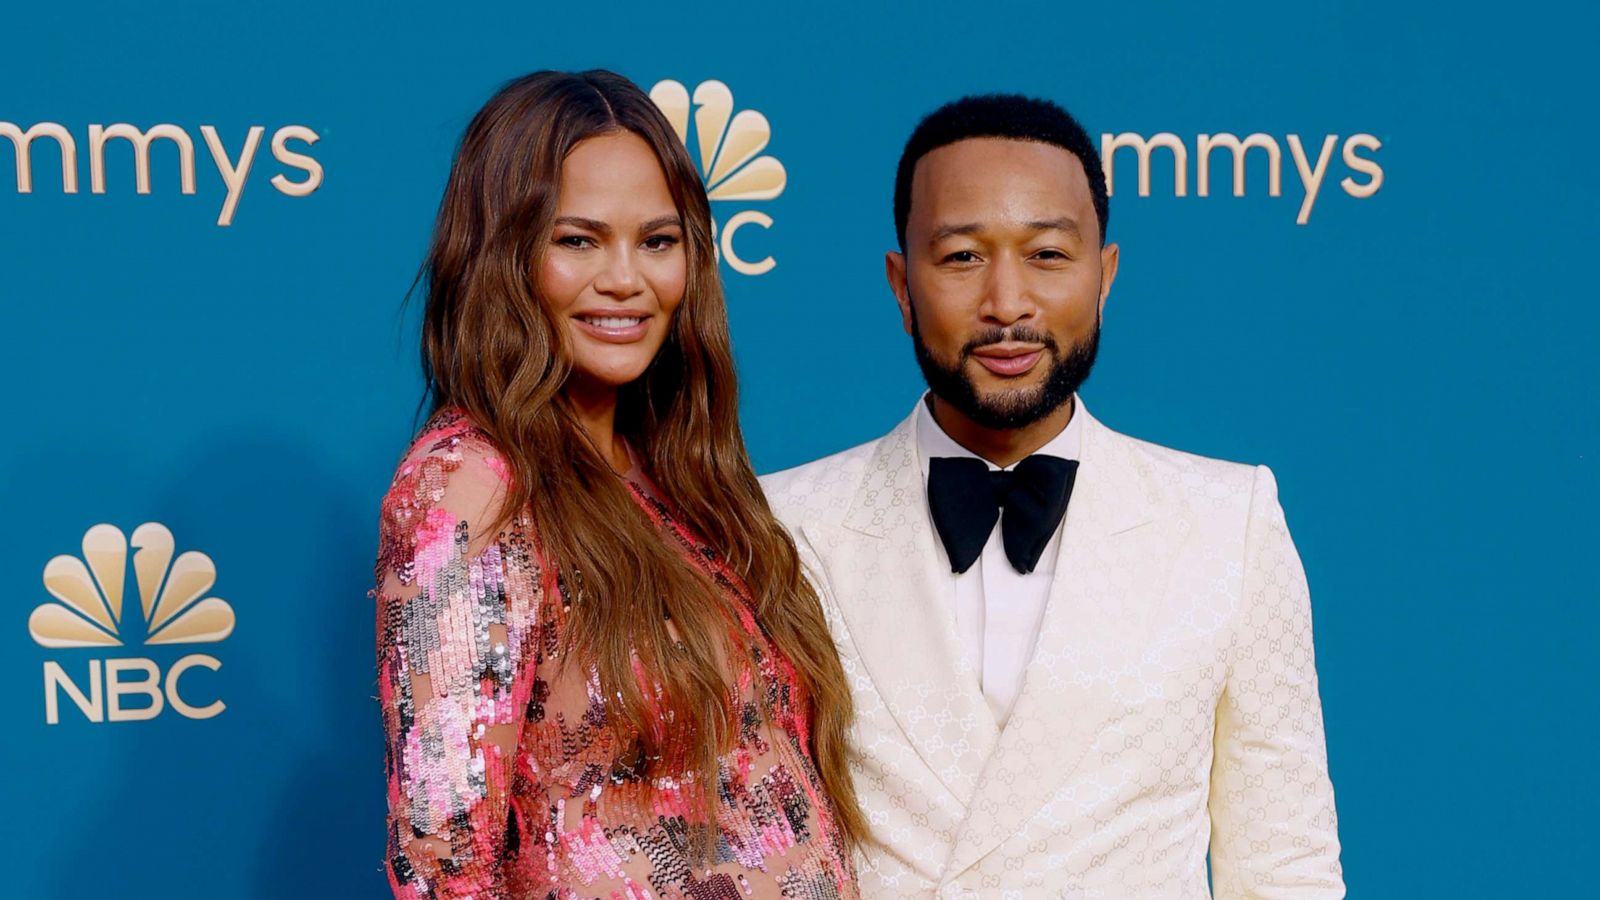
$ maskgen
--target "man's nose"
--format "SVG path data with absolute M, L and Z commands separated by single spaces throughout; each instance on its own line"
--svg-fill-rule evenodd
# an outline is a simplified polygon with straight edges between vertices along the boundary
M 990 267 L 979 312 L 985 322 L 1005 327 L 1031 318 L 1036 311 L 1027 289 L 1020 260 L 1002 258 L 995 261 Z

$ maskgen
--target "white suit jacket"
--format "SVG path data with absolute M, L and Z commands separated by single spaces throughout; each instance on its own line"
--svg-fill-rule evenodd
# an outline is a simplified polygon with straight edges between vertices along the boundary
M 1344 890 L 1314 659 L 1308 589 L 1268 470 L 1175 451 L 1115 433 L 1090 416 L 1080 401 L 1075 415 L 1084 416 L 1081 459 L 1038 643 L 1009 723 L 1000 731 L 955 637 L 952 577 L 936 542 L 917 458 L 912 416 L 880 439 L 762 480 L 775 512 L 791 531 L 828 615 L 855 698 L 854 769 L 859 794 L 879 845 L 857 857 L 864 897 L 1121 898 L 1191 900 L 1208 897 L 1207 851 L 1217 898 L 1341 898 Z

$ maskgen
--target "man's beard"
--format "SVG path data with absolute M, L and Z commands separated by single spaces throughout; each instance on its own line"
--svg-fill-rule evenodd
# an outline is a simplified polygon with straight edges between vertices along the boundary
M 993 327 L 977 334 L 965 344 L 952 365 L 947 365 L 933 357 L 922 340 L 913 305 L 912 314 L 912 338 L 916 358 L 929 388 L 934 395 L 980 426 L 995 430 L 1012 430 L 1032 425 L 1060 409 L 1088 378 L 1097 355 L 1101 324 L 1098 312 L 1094 329 L 1086 340 L 1073 345 L 1064 356 L 1056 342 L 1049 334 L 1021 325 L 1005 328 Z M 1004 341 L 1042 344 L 1050 368 L 1043 382 L 1033 387 L 1004 391 L 984 398 L 966 372 L 965 365 L 976 349 Z

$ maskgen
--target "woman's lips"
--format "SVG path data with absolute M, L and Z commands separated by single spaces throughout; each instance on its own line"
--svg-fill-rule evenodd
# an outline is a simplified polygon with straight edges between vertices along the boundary
M 623 344 L 636 342 L 644 338 L 648 331 L 650 316 L 588 316 L 574 318 L 581 330 L 597 339 L 605 342 Z
M 1034 367 L 1043 354 L 1043 349 L 1021 350 L 1004 350 L 996 348 L 984 348 L 972 354 L 973 358 L 992 373 L 1004 377 L 1015 377 L 1026 373 Z

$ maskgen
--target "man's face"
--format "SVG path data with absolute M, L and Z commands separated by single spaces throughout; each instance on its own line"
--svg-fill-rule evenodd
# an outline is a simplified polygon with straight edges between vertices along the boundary
M 1104 303 L 1117 270 L 1117 246 L 1100 247 L 1099 226 L 1083 165 L 1072 153 L 1051 144 L 996 138 L 966 139 L 931 151 L 917 163 L 912 180 L 904 253 L 889 252 L 886 272 L 932 393 L 981 426 L 994 429 L 1022 428 L 1046 417 L 1067 401 L 1092 367 Z

